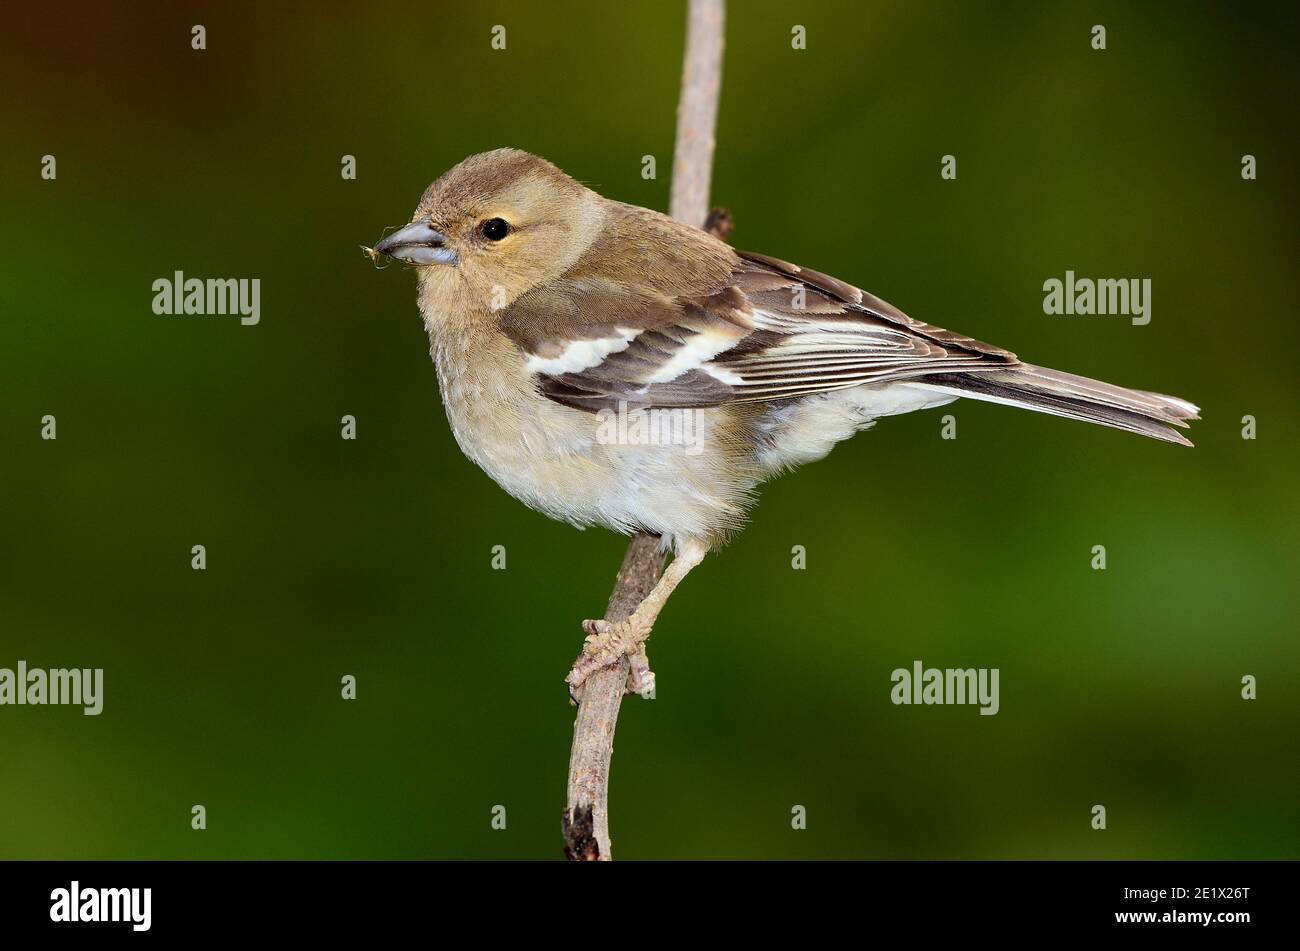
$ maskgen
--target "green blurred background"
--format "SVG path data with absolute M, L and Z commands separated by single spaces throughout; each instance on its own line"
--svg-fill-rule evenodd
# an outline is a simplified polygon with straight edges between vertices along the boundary
M 660 696 L 624 705 L 611 784 L 615 854 L 622 858 L 1231 858 L 1300 856 L 1297 363 L 1296 21 L 1234 5 L 740 2 L 731 7 L 713 199 L 735 211 L 735 244 L 804 263 L 869 288 L 917 317 L 1010 347 L 1028 360 L 1193 399 L 1204 408 L 1194 450 L 981 403 L 890 420 L 765 491 L 749 529 L 680 588 L 651 642 Z M 105 667 L 105 710 L 0 706 L 0 856 L 23 858 L 557 857 L 572 716 L 561 681 L 581 642 L 580 619 L 601 614 L 625 542 L 604 530 L 578 532 L 524 509 L 461 456 L 447 430 L 407 269 L 375 270 L 357 250 L 406 220 L 428 182 L 467 154 L 508 144 L 540 153 L 611 198 L 666 208 L 685 12 L 677 3 L 430 4 L 30 6 L 8 10 L 0 46 L 4 260 L 0 328 L 0 665 Z M 889 672 L 913 662 L 1001 668 L 1001 712 L 891 705 Z M 261 278 L 261 322 L 153 315 L 151 282 L 178 269 L 190 276 Z M 1042 282 L 1070 268 L 1083 277 L 1151 277 L 1153 320 L 1044 316 Z M 358 700 L 340 699 L 340 676 L 358 677 Z M 1258 157 L 1258 181 L 1241 180 L 1242 154 Z M 57 156 L 57 181 L 40 180 L 41 155 Z M 207 806 L 208 830 L 190 830 L 192 804 Z M 1258 677 L 1259 700 L 1240 699 L 1242 675 Z M 941 413 L 952 411 L 959 438 L 940 440 Z M 357 416 L 358 440 L 340 439 L 341 415 Z M 190 49 L 191 24 L 207 26 L 207 50 Z M 57 416 L 58 441 L 40 439 L 42 415 Z M 193 544 L 207 546 L 208 570 L 190 570 Z M 957 181 L 939 178 L 944 153 L 957 156 Z M 1108 807 L 1108 830 L 1089 828 L 1095 803 Z M 507 26 L 507 50 L 489 48 L 492 25 Z M 358 180 L 340 178 L 342 155 L 357 156 Z M 1090 48 L 1094 23 L 1107 26 L 1108 50 Z M 658 157 L 659 180 L 640 178 L 645 154 Z M 1244 414 L 1258 417 L 1258 440 L 1240 438 Z M 1095 544 L 1107 546 L 1109 569 L 1090 570 Z M 508 569 L 490 570 L 492 546 L 506 546 Z M 807 547 L 807 570 L 791 570 L 791 546 Z M 793 24 L 807 27 L 808 49 L 791 50 Z M 792 806 L 807 807 L 807 831 L 791 830 Z M 496 804 L 507 807 L 506 831 L 490 828 Z

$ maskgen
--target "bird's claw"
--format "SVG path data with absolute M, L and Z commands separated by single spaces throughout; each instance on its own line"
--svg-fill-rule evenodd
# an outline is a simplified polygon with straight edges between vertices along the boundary
M 629 664 L 629 671 L 626 689 L 627 693 L 634 693 L 645 699 L 654 699 L 655 693 L 655 674 L 650 668 L 647 654 L 643 642 L 638 651 L 628 656 Z
M 601 619 L 583 621 L 583 629 L 587 635 L 582 651 L 566 679 L 571 702 L 577 705 L 581 703 L 583 688 L 591 674 L 626 657 L 630 663 L 626 691 L 647 698 L 654 698 L 655 676 L 650 667 L 644 644 L 651 631 L 650 625 L 642 623 L 633 616 L 621 621 L 613 622 Z

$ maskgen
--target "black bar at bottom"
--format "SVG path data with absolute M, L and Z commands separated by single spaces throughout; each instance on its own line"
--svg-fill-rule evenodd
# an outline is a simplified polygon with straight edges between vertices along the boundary
M 335 862 L 0 862 L 0 922 L 6 936 L 99 938 L 115 936 L 137 940 L 289 934 L 336 940 L 344 936 L 387 937 L 425 928 L 435 941 L 443 926 L 471 927 L 481 938 L 498 939 L 513 932 L 558 936 L 595 914 L 612 932 L 668 939 L 674 934 L 743 936 L 785 926 L 817 933 L 830 926 L 932 937 L 943 935 L 1124 935 L 1183 939 L 1199 934 L 1221 939 L 1293 930 L 1294 862 L 621 863 L 594 869 L 551 863 Z

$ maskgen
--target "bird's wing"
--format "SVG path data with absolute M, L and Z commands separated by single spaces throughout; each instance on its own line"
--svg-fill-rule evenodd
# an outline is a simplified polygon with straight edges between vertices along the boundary
M 503 317 L 502 328 L 524 351 L 540 392 L 554 401 L 581 409 L 701 407 L 737 402 L 776 401 L 862 384 L 917 379 L 931 374 L 1005 369 L 1020 362 L 1011 352 L 913 319 L 880 299 L 826 275 L 758 254 L 737 254 L 729 279 L 711 288 L 687 287 L 683 293 L 621 281 L 605 280 L 590 274 L 553 283 L 514 302 Z

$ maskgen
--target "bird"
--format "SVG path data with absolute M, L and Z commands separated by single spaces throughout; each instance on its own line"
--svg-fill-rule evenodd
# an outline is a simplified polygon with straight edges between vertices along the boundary
M 627 691 L 649 696 L 655 685 L 644 645 L 670 595 L 687 575 L 742 528 L 764 481 L 827 455 L 833 446 L 885 417 L 937 407 L 963 397 L 1041 412 L 1191 446 L 1180 430 L 1199 417 L 1199 408 L 1184 399 L 1123 387 L 1023 362 L 1007 349 L 917 320 L 883 300 L 842 280 L 771 256 L 741 251 L 704 231 L 649 209 L 605 198 L 541 157 L 511 147 L 471 155 L 436 179 L 423 193 L 409 222 L 364 251 L 375 261 L 387 256 L 416 271 L 417 297 L 450 429 L 462 452 L 510 495 L 538 512 L 572 525 L 657 534 L 672 560 L 652 590 L 626 620 L 587 619 L 582 649 L 566 680 L 575 703 L 593 671 L 628 658 Z

